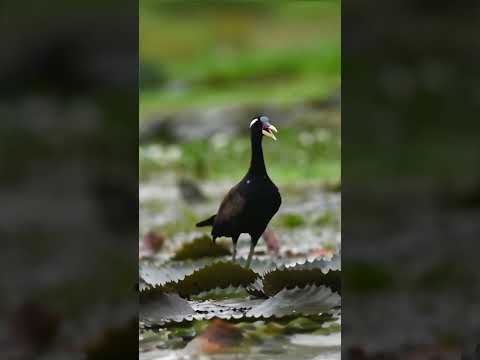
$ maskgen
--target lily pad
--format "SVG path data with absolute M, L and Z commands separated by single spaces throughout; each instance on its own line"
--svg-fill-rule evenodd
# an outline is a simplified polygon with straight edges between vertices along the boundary
M 145 296 L 141 297 L 140 315 L 140 319 L 145 322 L 154 323 L 160 323 L 173 320 L 176 321 L 181 321 L 187 317 L 195 314 L 195 311 L 189 303 L 178 295 L 159 292 L 149 293 L 149 296 Z
M 340 254 L 335 254 L 332 258 L 328 260 L 324 258 L 317 259 L 311 260 L 307 260 L 303 262 L 296 263 L 292 265 L 287 265 L 283 268 L 294 270 L 307 270 L 318 269 L 322 270 L 322 272 L 326 273 L 331 270 L 341 270 L 341 258 Z
M 202 260 L 175 262 L 168 262 L 161 265 L 157 265 L 146 263 L 142 263 L 139 270 L 140 276 L 148 285 L 154 286 L 163 285 L 169 282 L 182 280 L 186 276 L 193 273 L 196 270 L 204 267 L 212 261 L 205 259 Z
M 264 301 L 247 312 L 246 316 L 256 318 L 263 317 L 268 318 L 273 316 L 280 317 L 290 315 L 317 315 L 321 313 L 326 312 L 335 307 L 340 305 L 340 296 L 327 287 L 323 286 L 318 287 L 314 285 L 303 288 L 283 289 L 274 296 Z
M 263 278 L 263 291 L 266 295 L 270 296 L 274 295 L 284 289 L 291 289 L 297 287 L 301 288 L 310 285 L 325 285 L 331 288 L 335 291 L 340 292 L 341 288 L 341 271 L 336 270 L 330 271 L 325 274 L 321 269 L 304 270 L 302 269 L 298 270 L 292 269 L 280 269 L 267 273 Z
M 204 291 L 211 290 L 217 288 L 225 288 L 229 286 L 235 286 L 233 287 L 243 286 L 245 287 L 256 280 L 259 275 L 252 270 L 245 268 L 236 263 L 226 262 L 217 262 L 195 271 L 178 282 L 169 282 L 162 287 L 166 290 L 165 291 L 178 293 L 181 297 L 187 297 L 191 295 L 198 294 Z
M 194 239 L 194 240 L 188 243 L 184 244 L 178 249 L 173 257 L 173 260 L 190 260 L 199 259 L 207 257 L 218 257 L 232 254 L 225 243 L 218 241 L 215 244 L 209 236 L 205 235 Z
M 225 319 L 239 319 L 244 317 L 247 312 L 255 306 L 260 304 L 264 300 L 244 298 L 238 298 L 236 299 L 231 299 L 212 301 L 209 300 L 200 302 L 191 302 L 192 307 L 196 312 L 198 314 L 204 314 L 206 319 L 213 317 Z
M 255 281 L 247 286 L 246 290 L 249 294 L 254 296 L 257 297 L 262 297 L 266 298 L 267 297 L 264 292 L 263 287 L 263 282 L 261 278 L 257 278 Z
M 243 287 L 238 287 L 230 286 L 226 288 L 216 288 L 211 290 L 205 291 L 193 296 L 193 299 L 198 301 L 205 300 L 223 300 L 233 298 L 244 298 L 248 296 L 247 290 Z
M 146 283 L 142 277 L 139 277 L 138 289 L 139 291 L 143 291 L 147 290 L 150 286 L 150 285 Z

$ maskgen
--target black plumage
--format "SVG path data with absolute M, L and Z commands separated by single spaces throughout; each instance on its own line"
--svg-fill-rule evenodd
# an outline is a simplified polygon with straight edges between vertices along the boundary
M 269 123 L 269 119 L 265 116 L 259 116 L 250 122 L 251 142 L 251 161 L 248 171 L 242 180 L 229 191 L 223 200 L 216 214 L 205 220 L 198 223 L 197 226 L 212 226 L 211 234 L 214 241 L 219 237 L 231 237 L 233 242 L 233 260 L 235 260 L 237 242 L 240 234 L 245 233 L 249 234 L 251 238 L 251 244 L 246 266 L 249 267 L 255 246 L 272 218 L 278 210 L 281 204 L 281 197 L 278 189 L 268 175 L 265 165 L 262 146 L 263 135 L 276 139 L 272 131 L 277 131 L 275 127 Z

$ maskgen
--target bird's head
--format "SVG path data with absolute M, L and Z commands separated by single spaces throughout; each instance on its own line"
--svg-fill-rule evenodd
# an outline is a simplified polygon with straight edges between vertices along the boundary
M 273 132 L 278 132 L 276 128 L 272 125 L 271 125 L 268 117 L 263 115 L 259 116 L 258 116 L 251 121 L 250 126 L 252 133 L 257 134 L 262 134 L 273 139 L 273 140 L 277 140 Z

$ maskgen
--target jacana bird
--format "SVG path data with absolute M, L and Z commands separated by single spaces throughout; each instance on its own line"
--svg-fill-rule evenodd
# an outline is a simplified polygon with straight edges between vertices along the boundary
M 250 122 L 251 152 L 250 167 L 242 180 L 229 191 L 221 203 L 217 213 L 207 219 L 196 224 L 197 227 L 212 226 L 211 234 L 214 242 L 219 237 L 231 237 L 233 244 L 233 260 L 235 262 L 237 241 L 241 233 L 250 234 L 251 242 L 246 266 L 249 267 L 256 244 L 266 228 L 269 222 L 278 210 L 281 204 L 281 196 L 278 189 L 268 175 L 265 164 L 262 146 L 263 135 L 276 140 L 274 133 L 278 131 L 270 122 L 267 116 L 262 115 L 255 118 Z

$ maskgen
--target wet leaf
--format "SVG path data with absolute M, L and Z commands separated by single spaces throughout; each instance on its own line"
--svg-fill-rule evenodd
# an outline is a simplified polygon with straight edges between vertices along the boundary
M 141 297 L 140 302 L 140 319 L 147 323 L 161 323 L 173 320 L 176 321 L 182 321 L 186 318 L 195 314 L 194 310 L 188 302 L 176 294 L 171 294 L 158 291 L 154 292 L 149 292 Z
M 199 259 L 207 257 L 218 257 L 228 255 L 232 254 L 231 253 L 227 246 L 223 243 L 218 241 L 215 244 L 209 236 L 205 235 L 206 236 L 199 237 L 188 243 L 182 245 L 175 253 L 173 260 L 190 260 Z
M 309 286 L 304 288 L 284 289 L 279 292 L 274 296 L 255 306 L 247 312 L 246 317 L 256 317 L 254 318 L 265 317 L 267 318 L 272 316 L 279 317 L 290 315 L 316 315 L 328 311 L 332 308 L 340 305 L 340 296 L 324 286 L 319 287 L 315 286 Z
M 150 285 L 146 283 L 142 277 L 139 277 L 139 281 L 138 288 L 139 291 L 143 291 L 147 290 L 150 286 Z
M 244 298 L 248 296 L 247 290 L 243 287 L 238 287 L 230 286 L 226 288 L 216 288 L 211 290 L 205 291 L 193 296 L 192 299 L 197 301 L 206 300 L 222 300 L 232 298 Z
M 263 287 L 263 282 L 261 278 L 257 278 L 255 281 L 247 286 L 246 291 L 250 294 L 256 297 L 267 297 L 264 292 Z
M 250 265 L 250 269 L 259 274 L 262 274 L 268 271 L 270 271 L 278 267 L 278 264 L 283 262 L 281 260 L 265 259 L 253 258 Z M 243 267 L 246 267 L 246 263 L 247 259 L 245 258 L 238 258 L 236 262 L 237 263 Z
M 266 270 L 262 277 L 257 279 L 247 287 L 247 292 L 252 295 L 258 297 L 272 296 L 283 288 L 303 287 L 310 284 L 325 285 L 332 287 L 335 291 L 340 292 L 340 278 L 341 258 L 340 254 L 336 254 L 330 260 L 324 259 L 305 260 L 297 263 L 283 264 L 275 268 Z M 339 270 L 330 274 L 329 272 Z
M 203 318 L 210 318 L 215 317 L 225 319 L 239 319 L 244 317 L 247 312 L 255 306 L 260 304 L 263 300 L 244 298 L 237 298 L 235 299 L 231 299 L 212 301 L 209 300 L 200 302 L 191 302 L 192 306 L 197 314 L 202 314 L 206 316 Z
M 298 270 L 292 269 L 280 269 L 267 273 L 263 278 L 263 291 L 266 295 L 270 296 L 274 295 L 283 289 L 291 289 L 297 287 L 301 288 L 310 285 L 318 285 L 316 286 L 324 285 L 331 288 L 336 292 L 340 292 L 341 288 L 341 271 L 335 270 L 330 271 L 325 274 L 321 269 L 302 269 Z
M 199 259 L 201 260 L 174 262 L 168 262 L 161 265 L 155 265 L 143 262 L 140 266 L 140 277 L 148 284 L 154 286 L 163 285 L 169 282 L 182 280 L 186 276 L 193 273 L 196 270 L 206 266 L 211 263 L 211 259 Z
M 340 254 L 336 254 L 329 260 L 324 258 L 311 260 L 306 260 L 303 262 L 299 262 L 292 265 L 287 265 L 283 268 L 294 270 L 307 270 L 318 269 L 322 270 L 322 272 L 326 273 L 331 270 L 341 270 L 341 258 Z
M 169 292 L 176 292 L 183 297 L 187 297 L 191 295 L 198 294 L 205 291 L 217 288 L 225 288 L 229 286 L 246 286 L 254 281 L 259 276 L 253 270 L 243 267 L 238 264 L 229 262 L 217 262 L 195 271 L 178 282 L 169 282 L 162 287 Z

